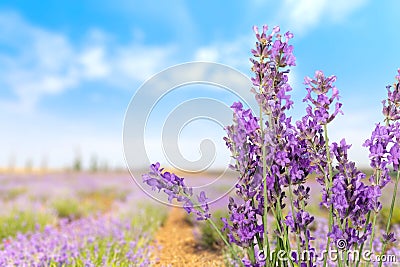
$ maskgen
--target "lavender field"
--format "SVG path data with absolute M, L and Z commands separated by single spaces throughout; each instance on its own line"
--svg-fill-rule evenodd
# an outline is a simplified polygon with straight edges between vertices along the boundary
M 1 201 L 0 220 L 0 266 L 149 266 L 156 243 L 152 242 L 154 234 L 164 220 L 167 214 L 167 209 L 153 201 L 149 201 L 134 183 L 131 177 L 126 174 L 70 174 L 44 174 L 40 175 L 22 174 L 4 174 L 0 176 L 0 197 Z
M 1 174 L 0 179 L 2 186 L 0 190 L 1 207 L 0 214 L 0 266 L 161 266 L 157 259 L 162 248 L 155 238 L 156 233 L 168 216 L 171 208 L 159 203 L 145 194 L 134 182 L 130 175 L 125 173 L 114 174 L 86 173 L 74 173 L 35 174 Z M 216 185 L 212 184 L 215 179 L 211 175 L 186 181 L 192 186 L 208 185 L 208 197 L 216 199 L 225 194 L 229 194 L 208 205 L 215 217 L 227 217 L 225 212 L 229 196 L 235 197 L 234 191 L 228 191 L 236 181 L 234 175 Z M 198 222 L 195 216 L 188 216 L 187 220 L 191 222 L 195 243 L 204 249 L 217 251 L 223 257 L 229 257 L 228 253 L 224 256 L 224 245 L 216 234 L 202 222 Z M 327 214 L 319 205 L 321 189 L 318 183 L 314 182 L 311 186 L 311 200 L 310 209 L 317 217 L 311 228 L 316 238 L 315 247 L 324 246 L 323 237 L 327 232 Z M 400 235 L 400 213 L 396 212 L 392 228 Z M 397 245 L 388 249 L 388 253 L 400 257 L 400 250 Z M 378 237 L 374 245 L 378 251 L 381 245 Z M 195 266 L 205 266 L 200 263 Z M 224 265 L 230 263 L 225 261 Z
M 1 205 L 0 216 L 0 266 L 142 266 L 161 266 L 158 257 L 162 248 L 155 235 L 168 216 L 171 207 L 160 203 L 150 197 L 140 189 L 128 173 L 83 173 L 70 172 L 66 173 L 28 174 L 0 174 L 0 201 Z M 235 182 L 233 176 L 215 185 L 208 186 L 210 196 L 219 200 L 209 205 L 217 213 L 226 207 L 229 190 Z M 188 221 L 192 221 L 196 224 L 189 230 L 196 236 L 195 242 L 202 245 L 202 225 L 197 225 L 195 218 L 186 216 Z M 188 181 L 194 187 L 213 183 L 216 179 L 212 176 L 206 176 L 202 179 L 193 179 Z M 219 243 L 218 239 L 214 236 L 205 247 Z
M 400 86 L 399 19 L 400 1 L 345 0 L 221 1 L 34 1 L 0 0 L 0 267 L 343 267 L 400 267 Z

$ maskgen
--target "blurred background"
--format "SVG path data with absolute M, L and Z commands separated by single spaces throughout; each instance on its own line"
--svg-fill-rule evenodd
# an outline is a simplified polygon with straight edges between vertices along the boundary
M 368 166 L 368 151 L 361 146 L 376 123 L 382 121 L 381 102 L 386 96 L 385 86 L 392 83 L 400 65 L 399 40 L 399 19 L 400 1 L 345 0 L 331 1 L 294 0 L 274 1 L 253 0 L 241 3 L 221 1 L 43 1 L 2 0 L 0 4 L 0 167 L 2 171 L 74 169 L 79 170 L 86 169 L 116 170 L 125 168 L 122 140 L 122 130 L 125 111 L 133 94 L 146 79 L 172 65 L 195 60 L 212 61 L 230 65 L 250 76 L 250 51 L 255 41 L 252 30 L 253 25 L 280 25 L 282 32 L 291 31 L 296 35 L 293 41 L 297 63 L 291 74 L 295 106 L 293 112 L 294 118 L 300 118 L 304 112 L 302 100 L 305 95 L 303 76 L 312 76 L 315 70 L 322 70 L 328 75 L 336 74 L 345 116 L 339 117 L 331 127 L 332 141 L 345 137 L 353 145 L 351 156 L 363 166 Z M 208 127 L 201 123 L 194 123 L 181 133 L 182 152 L 188 159 L 199 157 L 198 145 L 203 137 L 212 136 L 218 149 L 225 151 L 222 130 L 215 125 Z M 193 87 L 164 99 L 156 114 L 167 114 L 180 96 L 196 97 L 202 88 Z M 152 159 L 162 159 L 162 148 L 149 145 L 149 153 Z M 234 99 L 230 96 L 218 94 L 210 96 L 230 102 Z M 224 167 L 225 160 L 215 163 L 214 168 Z M 161 133 L 154 133 L 154 139 L 161 138 Z
M 306 93 L 303 83 L 304 76 L 313 76 L 316 70 L 322 70 L 328 75 L 336 75 L 344 113 L 329 125 L 330 141 L 339 141 L 344 137 L 352 146 L 350 157 L 361 167 L 368 167 L 368 151 L 362 145 L 378 122 L 383 121 L 381 101 L 387 97 L 386 85 L 392 84 L 400 66 L 399 1 L 346 0 L 218 1 L 138 1 L 134 0 L 110 1 L 49 1 L 0 0 L 0 266 L 47 266 L 53 263 L 58 266 L 149 266 L 159 255 L 178 259 L 177 254 L 204 260 L 208 257 L 193 248 L 199 244 L 204 248 L 212 248 L 217 254 L 207 255 L 214 261 L 223 254 L 220 238 L 207 224 L 195 223 L 195 216 L 187 217 L 159 203 L 166 202 L 166 196 L 150 194 L 150 187 L 140 190 L 141 182 L 135 183 L 127 171 L 124 156 L 123 134 L 125 113 L 132 98 L 147 80 L 170 66 L 193 61 L 210 61 L 228 65 L 251 77 L 249 56 L 256 40 L 252 29 L 253 25 L 281 26 L 281 32 L 292 31 L 295 37 L 292 41 L 297 65 L 290 73 L 294 109 L 290 112 L 295 121 L 305 114 L 305 105 L 302 101 Z M 211 139 L 215 146 L 215 158 L 206 173 L 201 173 L 198 179 L 185 179 L 187 186 L 206 191 L 214 218 L 227 217 L 228 196 L 234 196 L 232 188 L 237 180 L 229 173 L 221 179 L 215 179 L 230 161 L 230 154 L 225 145 L 223 127 L 211 119 L 201 120 L 194 118 L 180 128 L 178 146 L 184 158 L 193 162 L 204 156 L 200 150 L 203 139 Z M 164 124 L 177 107 L 191 99 L 208 98 L 229 106 L 241 96 L 211 85 L 193 84 L 181 87 L 161 97 L 148 117 L 147 128 L 137 125 L 137 131 L 144 131 L 146 153 L 137 153 L 138 158 L 147 156 L 151 162 L 159 161 L 168 168 L 174 167 L 164 155 L 162 137 Z M 319 223 L 312 227 L 322 231 L 328 212 L 319 206 L 321 188 L 312 177 L 308 184 L 311 188 L 310 211 Z M 393 183 L 383 193 L 381 218 L 376 224 L 383 228 L 389 215 L 389 206 Z M 400 234 L 400 209 L 395 208 L 392 223 Z M 204 109 L 215 115 L 212 105 L 203 105 L 189 110 Z M 400 256 L 400 248 L 393 247 L 388 253 Z M 138 166 L 139 177 L 148 166 Z M 205 80 L 215 73 L 203 73 Z M 160 254 L 158 244 L 167 249 Z M 155 266 L 171 264 L 168 260 Z M 156 88 L 146 93 L 159 93 Z M 135 153 L 137 147 L 132 146 L 130 152 Z M 222 221 L 218 220 L 218 227 L 222 228 Z

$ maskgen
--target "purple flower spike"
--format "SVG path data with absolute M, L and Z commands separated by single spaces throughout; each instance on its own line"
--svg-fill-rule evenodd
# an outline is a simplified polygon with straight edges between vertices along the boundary
M 397 83 L 396 83 L 392 86 L 389 85 L 386 87 L 388 92 L 388 96 L 387 101 L 383 101 L 383 108 L 382 112 L 388 122 L 391 121 L 396 121 L 400 119 L 400 74 L 395 76 Z M 399 68 L 398 72 L 398 74 L 400 70 Z
M 145 183 L 152 187 L 152 190 L 157 190 L 160 192 L 161 190 L 168 195 L 168 200 L 171 204 L 174 199 L 179 202 L 183 203 L 183 207 L 188 213 L 195 212 L 198 220 L 205 220 L 210 218 L 209 207 L 207 202 L 207 198 L 203 190 L 197 198 L 199 202 L 198 206 L 194 205 L 192 198 L 193 194 L 193 190 L 191 187 L 187 187 L 184 182 L 184 178 L 181 178 L 174 174 L 169 172 L 163 172 L 163 168 L 160 168 L 160 164 L 158 162 L 151 165 L 149 173 L 142 175 L 143 181 Z
M 253 30 L 256 38 L 255 47 L 251 51 L 252 91 L 259 106 L 258 117 L 249 109 L 244 108 L 241 102 L 232 103 L 233 123 L 225 128 L 227 135 L 224 140 L 232 155 L 233 162 L 230 167 L 239 175 L 235 186 L 237 198 L 229 198 L 227 218 L 221 218 L 229 242 L 224 238 L 225 244 L 234 243 L 241 249 L 231 248 L 231 254 L 238 254 L 233 263 L 237 266 L 270 266 L 274 263 L 267 257 L 261 260 L 257 252 L 270 253 L 278 249 L 288 252 L 297 247 L 296 255 L 305 251 L 316 253 L 317 246 L 321 251 L 329 251 L 333 248 L 359 250 L 369 241 L 371 247 L 376 244 L 375 233 L 376 216 L 382 208 L 380 200 L 383 189 L 391 179 L 389 174 L 391 170 L 399 171 L 400 163 L 400 68 L 396 77 L 396 84 L 387 87 L 388 97 L 383 103 L 383 113 L 386 119 L 386 125 L 377 124 L 370 137 L 363 145 L 369 149 L 370 165 L 374 170 L 368 181 L 365 174 L 357 168 L 355 163 L 349 160 L 349 152 L 352 147 L 345 139 L 330 143 L 326 126 L 343 113 L 339 89 L 335 86 L 336 76 L 327 76 L 320 70 L 315 71 L 314 77 L 304 77 L 306 95 L 303 100 L 306 104 L 306 115 L 294 123 L 288 113 L 293 106 L 289 78 L 290 68 L 297 65 L 294 49 L 290 42 L 294 36 L 291 32 L 281 33 L 278 25 L 268 32 L 268 25 L 263 25 L 262 30 L 254 25 Z M 186 186 L 183 179 L 170 172 L 165 172 L 158 163 L 152 165 L 148 174 L 143 175 L 143 181 L 154 189 L 168 194 L 168 200 L 181 202 L 188 213 L 196 213 L 198 221 L 210 219 L 207 195 L 203 191 L 197 196 L 193 196 L 192 188 Z M 310 175 L 315 175 L 316 180 L 322 187 L 322 198 L 321 205 L 329 209 L 329 222 L 323 223 L 306 211 L 310 196 L 310 188 L 306 183 Z M 390 243 L 389 249 L 395 248 L 395 233 L 387 233 L 379 236 L 383 242 L 374 248 L 386 252 L 385 246 Z M 320 262 L 314 262 L 314 256 L 307 260 L 295 260 L 295 266 L 322 266 Z M 335 266 L 341 263 L 325 258 L 324 266 Z M 343 265 L 358 265 L 350 258 Z M 274 217 L 272 223 L 268 223 L 270 215 Z M 390 220 L 386 226 L 390 230 Z
M 322 71 L 316 71 L 314 78 L 305 77 L 304 84 L 307 85 L 307 94 L 303 101 L 306 102 L 310 102 L 315 108 L 307 108 L 307 115 L 314 120 L 320 124 L 324 125 L 332 121 L 339 113 L 343 114 L 340 108 L 341 108 L 342 104 L 336 101 L 339 100 L 339 91 L 333 84 L 336 80 L 336 76 L 332 76 L 326 77 Z M 333 113 L 330 109 L 330 107 L 334 108 Z
M 394 233 L 392 232 L 393 233 L 383 234 L 383 242 L 386 243 L 394 243 L 396 242 L 396 238 L 394 237 Z

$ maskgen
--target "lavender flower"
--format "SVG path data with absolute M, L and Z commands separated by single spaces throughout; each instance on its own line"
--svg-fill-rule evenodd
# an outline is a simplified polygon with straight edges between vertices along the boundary
M 141 229 L 132 227 L 131 223 L 117 218 L 109 218 L 105 216 L 80 219 L 69 223 L 65 220 L 61 221 L 59 227 L 48 226 L 42 231 L 24 234 L 19 234 L 15 237 L 2 244 L 2 250 L 0 250 L 0 266 L 100 266 L 107 266 L 111 264 L 116 264 L 117 259 L 121 265 L 148 266 L 150 263 L 150 254 L 153 248 L 150 246 L 151 236 L 145 233 L 141 233 Z M 99 252 L 99 245 L 103 244 L 107 241 L 109 248 Z M 128 239 L 132 242 L 127 243 Z
M 282 37 L 279 27 L 275 27 L 271 34 L 267 33 L 268 27 L 264 26 L 261 34 L 256 26 L 254 29 L 257 40 L 256 49 L 252 50 L 254 59 L 250 59 L 253 64 L 252 70 L 255 75 L 252 79 L 255 88 L 252 90 L 263 114 L 260 118 L 256 118 L 249 110 L 243 110 L 241 103 L 235 103 L 232 107 L 234 111 L 234 124 L 226 128 L 228 135 L 225 140 L 232 153 L 232 157 L 237 160 L 233 168 L 239 172 L 239 180 L 236 187 L 238 196 L 242 198 L 245 203 L 238 205 L 232 199 L 229 206 L 230 214 L 230 222 L 225 220 L 225 226 L 231 241 L 242 247 L 247 248 L 256 244 L 261 247 L 266 234 L 262 222 L 265 218 L 267 210 L 277 210 L 274 213 L 277 224 L 275 231 L 278 239 L 288 235 L 285 226 L 285 221 L 280 211 L 285 208 L 284 198 L 286 197 L 285 189 L 293 185 L 299 194 L 297 205 L 299 220 L 305 240 L 310 236 L 306 229 L 309 224 L 306 213 L 303 209 L 307 203 L 308 194 L 303 192 L 303 187 L 296 188 L 306 182 L 306 177 L 315 167 L 311 166 L 307 144 L 304 140 L 298 139 L 299 131 L 292 125 L 291 118 L 284 113 L 291 108 L 293 103 L 288 94 L 292 89 L 288 82 L 289 67 L 294 66 L 293 46 L 287 44 L 293 36 L 289 31 Z M 243 214 L 250 214 L 254 216 L 253 220 L 246 219 L 244 223 L 236 218 L 243 218 Z M 263 116 L 269 117 L 264 121 Z M 289 246 L 282 249 L 289 250 Z M 252 260 L 253 265 L 257 262 Z
M 325 129 L 327 124 L 331 122 L 339 113 L 342 113 L 341 108 L 342 104 L 338 102 L 339 96 L 339 91 L 333 84 L 336 80 L 335 76 L 326 77 L 322 71 L 315 71 L 315 78 L 305 77 L 304 82 L 306 86 L 307 94 L 303 101 L 310 103 L 306 108 L 307 114 L 301 120 L 296 123 L 297 128 L 299 131 L 299 138 L 304 142 L 307 149 L 309 159 L 312 166 L 315 166 L 311 170 L 317 172 L 317 179 L 322 185 L 326 184 L 329 173 L 329 165 L 330 163 L 328 157 L 331 153 L 328 149 Z
M 261 181 L 261 177 L 257 171 L 257 167 L 260 151 L 260 142 L 258 121 L 256 117 L 252 114 L 250 109 L 244 110 L 242 103 L 234 103 L 232 107 L 234 111 L 234 124 L 225 128 L 228 135 L 225 139 L 227 147 L 231 150 L 232 156 L 235 160 L 235 165 L 230 167 L 239 172 L 241 183 L 237 184 L 238 193 L 243 199 L 247 200 L 254 197 L 258 189 L 258 185 Z
M 314 105 L 314 109 L 308 108 L 307 109 L 308 116 L 312 117 L 319 125 L 324 125 L 332 121 L 336 117 L 338 113 L 342 113 L 341 109 L 342 103 L 334 101 L 339 99 L 339 92 L 333 84 L 336 80 L 336 76 L 332 76 L 326 77 L 322 71 L 316 71 L 314 79 L 307 77 L 305 79 L 305 84 L 309 87 L 306 87 L 308 93 L 307 94 L 303 101 L 309 101 Z M 329 107 L 334 103 L 334 111 L 330 113 Z M 312 93 L 316 94 L 316 98 L 312 98 Z M 328 96 L 328 92 L 332 92 L 330 96 Z
M 292 232 L 299 233 L 300 233 L 305 229 L 313 222 L 314 218 L 313 216 L 312 216 L 307 212 L 300 210 L 300 211 L 296 213 L 296 219 L 295 221 L 291 212 L 289 212 L 289 213 L 286 217 L 285 223 L 291 228 Z
M 197 205 L 192 198 L 193 194 L 193 189 L 186 186 L 184 182 L 184 178 L 181 178 L 174 174 L 166 171 L 162 168 L 160 168 L 160 163 L 156 163 L 151 165 L 149 173 L 143 175 L 143 182 L 151 186 L 153 190 L 157 190 L 160 192 L 161 190 L 168 195 L 168 200 L 171 204 L 174 199 L 179 202 L 183 204 L 183 208 L 189 213 L 194 212 L 197 216 L 197 220 L 207 220 L 211 216 L 209 212 L 209 207 L 207 202 L 207 198 L 204 191 L 200 192 L 200 194 L 197 198 L 199 204 Z
M 229 241 L 234 243 L 242 247 L 247 248 L 253 244 L 256 233 L 262 233 L 263 230 L 262 225 L 258 225 L 256 215 L 256 210 L 252 205 L 250 200 L 245 203 L 241 205 L 237 205 L 233 199 L 234 198 L 230 198 L 230 202 L 228 206 L 230 213 L 230 223 L 223 217 L 224 226 L 223 231 L 227 229 L 229 230 L 228 233 Z
M 370 152 L 369 156 L 370 160 L 370 165 L 374 170 L 374 174 L 370 178 L 371 182 L 376 185 L 378 185 L 382 188 L 390 181 L 389 170 L 389 157 L 393 163 L 395 160 L 396 154 L 394 155 L 395 157 L 390 157 L 390 145 L 394 136 L 393 133 L 393 127 L 389 126 L 382 126 L 378 123 L 371 135 L 371 138 L 366 140 L 363 146 L 368 147 Z M 391 152 L 395 152 L 394 150 Z
M 321 71 L 316 71 L 313 78 L 305 77 L 305 82 L 307 94 L 303 101 L 308 103 L 305 116 L 294 124 L 287 112 L 294 106 L 289 93 L 292 89 L 288 81 L 288 75 L 291 67 L 296 65 L 293 46 L 289 44 L 294 35 L 289 32 L 282 35 L 279 27 L 275 27 L 269 33 L 268 26 L 264 25 L 261 32 L 256 25 L 253 29 L 257 40 L 252 52 L 253 92 L 260 109 L 259 117 L 255 116 L 250 109 L 244 109 L 242 104 L 238 102 L 233 104 L 233 124 L 225 128 L 227 135 L 224 139 L 235 161 L 231 168 L 239 173 L 236 188 L 237 199 L 230 198 L 228 208 L 230 217 L 222 219 L 229 241 L 241 248 L 244 258 L 238 260 L 234 263 L 246 266 L 271 266 L 276 264 L 276 259 L 261 261 L 254 254 L 261 250 L 267 254 L 273 250 L 291 252 L 291 235 L 296 238 L 297 249 L 296 256 L 305 250 L 315 252 L 315 243 L 322 249 L 329 249 L 336 242 L 344 239 L 349 248 L 362 250 L 366 241 L 375 242 L 374 235 L 376 215 L 382 207 L 380 202 L 381 190 L 390 180 L 389 171 L 390 166 L 398 172 L 400 163 L 400 122 L 396 122 L 400 117 L 400 70 L 398 70 L 397 81 L 393 86 L 388 86 L 388 101 L 383 103 L 383 112 L 386 118 L 386 126 L 377 125 L 370 138 L 364 144 L 370 151 L 371 167 L 375 168 L 369 183 L 365 181 L 366 175 L 357 168 L 354 162 L 349 160 L 348 153 L 351 147 L 344 139 L 330 144 L 328 136 L 327 127 L 339 114 L 343 114 L 339 100 L 339 91 L 334 84 L 336 80 L 336 76 L 327 76 Z M 144 181 L 155 190 L 162 191 L 169 195 L 169 201 L 176 200 L 183 203 L 188 212 L 196 212 L 201 220 L 210 218 L 205 193 L 201 192 L 197 199 L 201 207 L 196 210 L 191 189 L 185 186 L 183 179 L 160 168 L 159 164 L 154 164 L 149 174 L 144 176 Z M 310 188 L 305 183 L 312 172 L 316 174 L 317 181 L 323 186 L 321 206 L 329 208 L 328 229 L 324 230 L 324 238 L 329 237 L 325 246 L 313 241 L 321 232 L 316 231 L 312 233 L 310 229 L 315 218 L 306 210 L 310 196 Z M 395 241 L 394 234 L 389 233 L 389 224 L 383 238 L 385 245 Z M 346 265 L 350 262 L 340 260 L 336 262 L 329 261 L 325 255 L 324 266 Z M 311 259 L 294 261 L 299 266 L 314 266 L 315 262 Z M 275 221 L 274 229 L 267 228 L 269 212 Z M 372 224 L 370 220 L 370 214 L 375 214 Z M 291 205 L 285 213 L 287 203 Z M 220 233 L 226 244 L 232 248 Z M 272 237 L 274 242 L 268 241 Z
M 396 240 L 395 236 L 394 238 L 394 233 L 392 232 L 393 233 L 383 234 L 383 238 L 382 238 L 384 243 L 394 243 Z
M 382 112 L 385 117 L 385 119 L 388 123 L 391 121 L 396 121 L 400 119 L 400 68 L 398 71 L 399 74 L 395 77 L 397 81 L 393 86 L 388 85 L 387 87 L 388 95 L 387 102 L 386 100 L 382 101 L 383 107 L 383 108 Z

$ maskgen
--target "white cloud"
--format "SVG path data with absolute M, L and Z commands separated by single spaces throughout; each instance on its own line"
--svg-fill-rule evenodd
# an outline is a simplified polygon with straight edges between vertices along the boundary
M 0 99 L 1 105 L 9 110 L 24 112 L 31 112 L 43 96 L 53 94 L 58 94 L 78 86 L 87 81 L 100 81 L 108 83 L 114 87 L 121 88 L 132 88 L 133 84 L 144 80 L 165 67 L 170 60 L 170 54 L 174 50 L 170 47 L 144 46 L 133 41 L 124 45 L 115 45 L 106 34 L 98 30 L 94 30 L 88 33 L 87 39 L 77 44 L 71 41 L 67 36 L 31 25 L 17 14 L 8 12 L 0 12 L 0 44 L 11 51 L 0 55 L 0 85 L 2 89 L 12 93 L 15 97 L 12 101 Z
M 92 30 L 81 43 L 75 43 L 65 35 L 33 26 L 16 14 L 0 12 L 0 44 L 12 52 L 0 55 L 0 90 L 11 91 L 14 97 L 0 100 L 0 110 L 6 110 L 0 117 L 5 123 L 6 130 L 1 133 L 1 146 L 4 152 L 0 162 L 7 162 L 10 154 L 20 157 L 30 158 L 41 157 L 40 152 L 49 156 L 51 165 L 60 166 L 70 163 L 75 148 L 79 147 L 87 158 L 92 154 L 105 155 L 109 161 L 116 161 L 118 165 L 123 162 L 120 133 L 120 129 L 116 127 L 105 133 L 93 135 L 97 130 L 94 124 L 93 128 L 68 121 L 59 121 L 55 118 L 43 117 L 41 113 L 31 117 L 30 113 L 44 96 L 63 93 L 91 81 L 99 81 L 107 83 L 115 88 L 131 88 L 176 61 L 172 59 L 177 53 L 174 46 L 143 46 L 136 39 L 142 39 L 143 33 L 137 30 L 132 41 L 123 45 L 114 43 L 108 34 L 96 29 Z M 306 30 L 317 25 L 325 18 L 335 22 L 342 20 L 366 1 L 360 0 L 346 2 L 341 0 L 334 2 L 323 0 L 319 2 L 304 0 L 296 1 L 286 0 L 284 5 L 286 14 L 293 29 Z M 197 49 L 194 53 L 195 60 L 213 61 L 233 66 L 247 73 L 251 65 L 248 60 L 254 40 L 252 36 L 245 36 L 229 41 L 215 42 Z M 341 125 L 342 132 L 332 131 L 334 137 L 338 134 L 351 137 L 349 141 L 360 142 L 360 127 L 365 125 L 361 119 L 356 119 L 357 123 L 349 122 Z M 299 81 L 294 73 L 290 73 L 291 82 L 296 86 Z M 190 158 L 196 156 L 195 151 L 191 149 L 183 152 Z M 190 148 L 195 147 L 198 143 L 188 140 L 184 147 Z M 16 111 L 24 113 L 20 116 L 12 117 Z M 186 31 L 194 25 L 182 25 Z M 92 99 L 97 100 L 102 97 L 94 94 Z M 363 128 L 362 132 L 367 134 L 369 129 Z
M 195 59 L 199 61 L 205 61 L 216 62 L 218 61 L 220 57 L 218 53 L 218 47 L 212 46 L 208 46 L 206 47 L 202 47 L 198 49 L 195 53 Z
M 195 60 L 204 61 L 208 61 L 226 64 L 243 70 L 248 70 L 250 66 L 249 58 L 251 55 L 250 49 L 253 45 L 254 38 L 251 36 L 243 36 L 236 39 L 230 41 L 216 42 L 206 46 L 200 47 L 196 50 L 194 54 Z
M 325 20 L 337 23 L 346 19 L 352 12 L 366 4 L 367 0 L 352 0 L 354 1 L 342 0 L 333 1 L 327 0 L 285 0 L 280 11 L 280 20 L 288 20 L 288 27 L 298 34 L 303 34 L 307 31 L 317 26 Z
M 105 52 L 103 47 L 100 46 L 96 47 L 90 48 L 83 52 L 79 60 L 82 66 L 83 71 L 85 72 L 82 74 L 88 78 L 94 79 L 98 78 L 107 77 L 110 72 L 110 68 L 107 63 L 105 57 Z
M 84 39 L 78 42 L 63 34 L 32 25 L 16 13 L 0 11 L 0 89 L 4 97 L 0 97 L 0 119 L 5 129 L 0 134 L 0 146 L 3 152 L 0 156 L 0 167 L 7 166 L 13 157 L 17 166 L 24 166 L 26 161 L 31 161 L 37 168 L 45 158 L 49 167 L 60 167 L 71 165 L 77 149 L 81 152 L 86 167 L 91 156 L 96 155 L 114 166 L 124 166 L 121 138 L 121 127 L 123 114 L 116 114 L 115 123 L 86 121 L 71 121 L 66 118 L 49 113 L 44 114 L 38 107 L 42 98 L 52 95 L 62 94 L 75 88 L 84 90 L 86 82 L 100 82 L 114 89 L 131 89 L 170 64 L 174 48 L 170 46 L 145 46 L 135 39 L 125 44 L 115 43 L 112 36 L 98 29 L 94 29 L 88 32 Z M 92 101 L 99 101 L 103 96 L 94 92 L 91 96 Z
M 194 15 L 189 7 L 189 2 L 184 0 L 162 1 L 156 1 L 158 2 L 150 1 L 127 0 L 118 1 L 117 5 L 111 1 L 102 3 L 102 6 L 110 10 L 116 10 L 118 13 L 132 17 L 145 18 L 157 24 L 162 24 L 162 28 L 166 28 L 169 34 L 175 35 L 173 37 L 181 42 L 189 42 L 193 41 L 194 35 L 197 31 L 197 27 L 198 25 Z M 133 29 L 132 34 L 139 39 L 143 37 L 144 33 L 137 29 Z M 191 39 L 187 37 L 191 35 Z
M 167 62 L 173 62 L 169 59 L 173 53 L 174 48 L 170 46 L 159 47 L 155 46 L 143 46 L 132 44 L 125 46 L 121 46 L 111 51 L 107 60 L 112 67 L 112 70 L 109 77 L 107 77 L 110 82 L 124 88 L 132 88 L 133 82 L 138 81 L 142 82 L 163 69 L 169 65 Z

